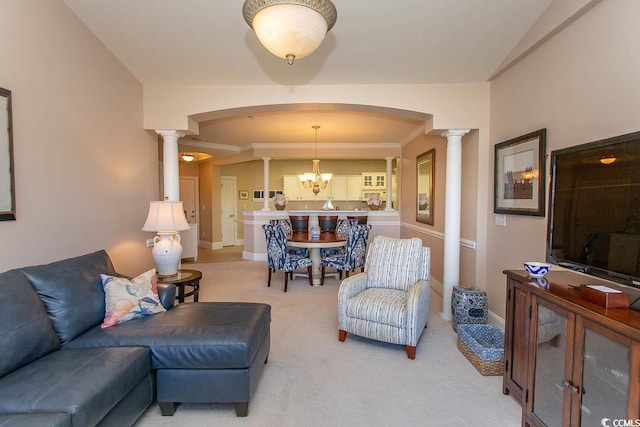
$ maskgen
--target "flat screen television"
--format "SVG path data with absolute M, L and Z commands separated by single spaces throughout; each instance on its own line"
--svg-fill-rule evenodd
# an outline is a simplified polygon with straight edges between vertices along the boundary
M 640 132 L 628 134 L 551 152 L 551 179 L 549 197 L 549 215 L 546 256 L 548 262 L 609 280 L 640 288 Z

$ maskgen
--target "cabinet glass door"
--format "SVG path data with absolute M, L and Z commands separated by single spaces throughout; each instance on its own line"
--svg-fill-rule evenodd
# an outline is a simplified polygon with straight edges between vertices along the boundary
M 564 392 L 567 385 L 563 382 L 566 376 L 565 364 L 567 351 L 567 343 L 568 321 L 566 313 L 560 311 L 538 303 L 537 308 L 537 345 L 535 349 L 535 370 L 534 389 L 532 407 L 532 413 L 547 426 L 563 426 Z
M 612 339 L 617 335 L 609 331 L 608 337 L 587 326 L 584 330 L 584 343 L 582 385 L 582 400 L 580 409 L 581 417 L 581 426 L 596 426 L 601 425 L 602 420 L 606 418 L 612 420 L 627 419 L 627 409 L 629 384 L 630 346 Z M 622 342 L 624 338 L 618 337 Z

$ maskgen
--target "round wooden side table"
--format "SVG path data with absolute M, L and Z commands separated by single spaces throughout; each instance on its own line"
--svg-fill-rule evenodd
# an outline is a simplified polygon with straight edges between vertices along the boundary
M 165 277 L 158 277 L 158 283 L 175 284 L 178 289 L 178 294 L 176 297 L 179 303 L 184 303 L 185 297 L 193 296 L 194 302 L 198 302 L 199 296 L 199 284 L 202 274 L 199 270 L 184 269 L 179 269 L 177 276 Z M 189 293 L 185 293 L 185 286 L 189 286 L 193 288 Z

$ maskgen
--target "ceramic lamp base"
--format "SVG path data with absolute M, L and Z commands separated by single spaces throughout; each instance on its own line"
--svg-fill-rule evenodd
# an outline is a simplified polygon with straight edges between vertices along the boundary
M 177 275 L 179 264 L 181 260 L 183 249 L 180 240 L 180 235 L 173 233 L 163 233 L 157 235 L 154 239 L 154 246 L 152 252 L 152 256 L 156 265 L 158 275 L 162 277 L 169 277 Z

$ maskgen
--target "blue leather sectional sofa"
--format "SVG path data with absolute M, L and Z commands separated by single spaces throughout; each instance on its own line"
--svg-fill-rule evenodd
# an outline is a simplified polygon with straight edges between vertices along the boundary
M 247 416 L 249 402 L 267 361 L 270 345 L 270 305 L 255 303 L 187 303 L 174 306 L 175 290 L 174 285 L 159 285 L 159 297 L 167 311 L 102 329 L 100 325 L 105 316 L 105 298 L 99 274 L 117 275 L 106 252 L 97 252 L 49 264 L 16 269 L 0 274 L 0 426 L 130 426 L 157 399 L 163 415 L 173 415 L 179 402 L 222 402 L 235 404 L 237 416 Z

